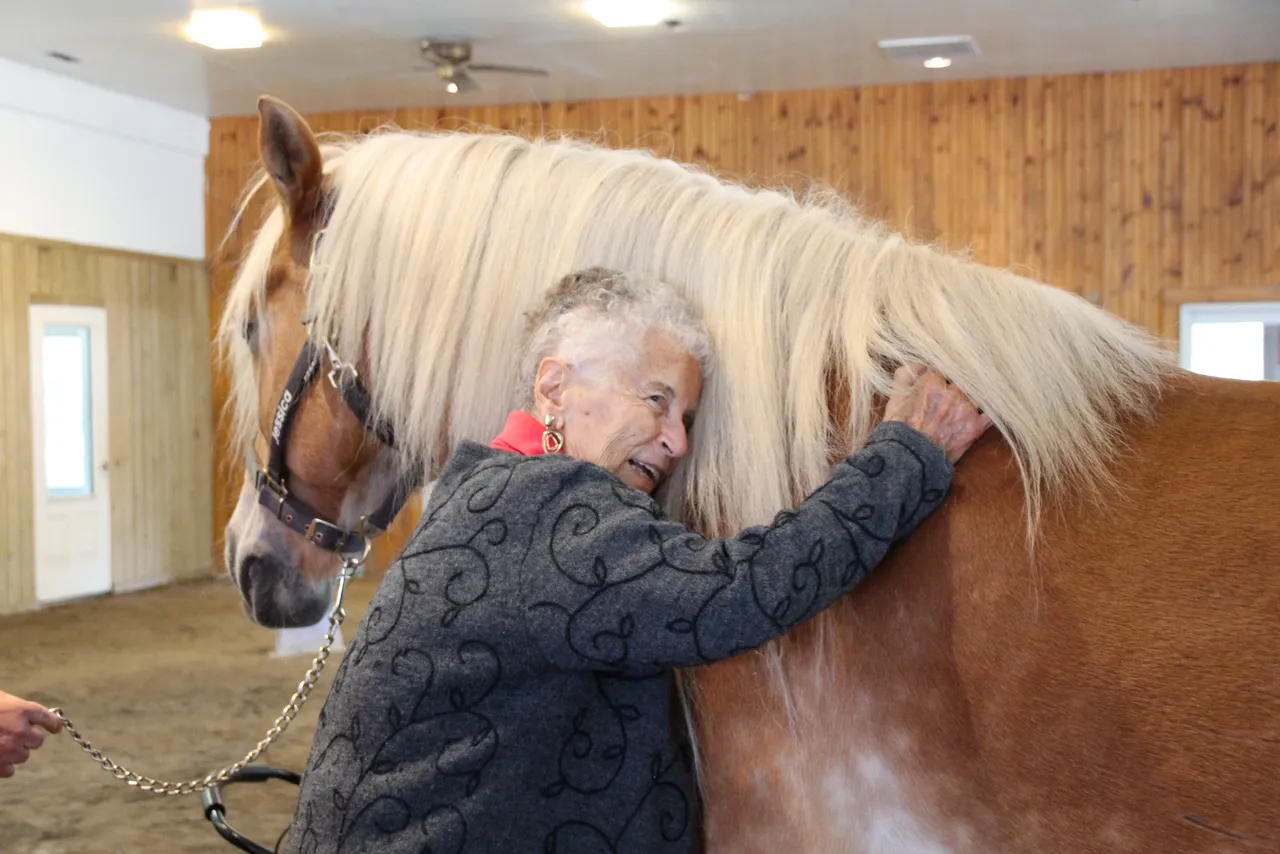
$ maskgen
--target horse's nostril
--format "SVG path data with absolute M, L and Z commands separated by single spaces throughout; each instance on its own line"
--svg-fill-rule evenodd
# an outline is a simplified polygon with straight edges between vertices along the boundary
M 241 573 L 247 590 L 259 590 L 265 587 L 274 586 L 279 577 L 279 566 L 277 561 L 253 554 L 246 556 L 241 566 Z
M 258 624 L 273 628 L 278 627 L 283 616 L 280 612 L 276 590 L 280 580 L 280 570 L 277 562 L 259 555 L 251 554 L 245 556 L 239 567 L 239 577 L 238 582 L 248 614 Z
M 268 628 L 293 628 L 313 625 L 323 619 L 327 609 L 327 600 L 282 562 L 270 555 L 251 554 L 245 557 L 239 568 L 239 586 L 243 596 L 246 612 L 254 622 Z

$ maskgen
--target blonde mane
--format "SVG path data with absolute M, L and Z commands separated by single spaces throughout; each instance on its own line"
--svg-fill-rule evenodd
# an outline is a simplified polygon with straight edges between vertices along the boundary
M 767 521 L 826 481 L 832 460 L 855 449 L 869 432 L 898 362 L 921 362 L 940 370 L 987 411 L 1012 448 L 1025 486 L 1028 546 L 1033 544 L 1044 499 L 1077 490 L 1096 498 L 1111 481 L 1109 467 L 1122 445 L 1123 420 L 1149 417 L 1175 358 L 1147 334 L 1065 291 L 895 236 L 830 192 L 799 199 L 787 192 L 749 189 L 645 152 L 609 149 L 570 139 L 525 139 L 507 134 L 423 133 L 389 130 L 322 146 L 333 202 L 329 223 L 315 245 L 307 288 L 314 335 L 331 337 L 346 360 L 363 359 L 377 415 L 389 419 L 407 459 L 435 469 L 458 440 L 489 441 L 524 395 L 515 387 L 526 311 L 563 274 L 595 265 L 654 275 L 674 285 L 704 317 L 714 343 L 716 370 L 704 393 L 690 453 L 660 497 L 670 515 L 715 536 Z M 227 300 L 218 336 L 231 373 L 230 411 L 236 439 L 246 447 L 257 430 L 257 380 L 242 332 L 246 319 L 263 304 L 271 254 L 283 231 L 283 214 L 275 209 L 252 242 Z M 764 662 L 796 730 L 784 644 L 770 644 Z M 243 205 L 266 183 L 260 176 L 249 189 Z M 847 402 L 829 394 L 834 382 L 847 394 Z M 690 684 L 681 693 L 689 720 Z M 259 318 L 263 346 L 271 329 Z
M 487 441 L 521 397 L 514 387 L 525 312 L 555 280 L 574 269 L 597 265 L 652 274 L 674 285 L 704 316 L 716 348 L 717 371 L 705 394 L 690 454 L 662 498 L 671 514 L 718 536 L 768 519 L 825 481 L 833 456 L 850 452 L 870 430 L 896 363 L 917 360 L 940 370 L 988 412 L 1013 449 L 1026 487 L 1028 531 L 1033 532 L 1044 497 L 1108 483 L 1108 466 L 1121 444 L 1121 419 L 1149 415 L 1173 356 L 1145 333 L 1065 291 L 898 237 L 831 194 L 802 199 L 780 191 L 749 189 L 645 152 L 609 149 L 574 140 L 453 132 L 417 133 L 393 129 L 324 145 L 325 168 L 334 189 L 332 215 L 315 249 L 308 289 L 315 334 L 332 337 L 346 358 L 364 356 L 376 408 L 393 424 L 409 455 L 432 466 L 460 439 Z M 238 439 L 246 442 L 256 428 L 257 388 L 240 332 L 246 317 L 263 300 L 268 264 L 284 225 L 279 210 L 269 216 L 246 255 L 227 301 L 219 337 L 231 367 L 231 407 Z M 847 423 L 829 405 L 832 379 L 848 388 Z

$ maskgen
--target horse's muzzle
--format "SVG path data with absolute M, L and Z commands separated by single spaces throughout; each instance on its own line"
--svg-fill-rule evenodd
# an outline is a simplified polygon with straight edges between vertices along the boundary
M 329 605 L 327 598 L 317 591 L 294 570 L 272 556 L 252 554 L 244 556 L 238 568 L 237 579 L 246 612 L 255 623 L 268 628 L 296 628 L 314 625 L 324 619 Z

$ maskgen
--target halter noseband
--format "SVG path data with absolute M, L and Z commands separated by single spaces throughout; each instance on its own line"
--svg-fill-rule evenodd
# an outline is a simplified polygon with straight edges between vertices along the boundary
M 332 365 L 326 377 L 353 413 L 369 431 L 388 447 L 395 448 L 394 434 L 389 424 L 372 422 L 371 399 L 353 366 L 343 362 L 327 340 L 323 342 L 324 354 L 309 336 L 293 367 L 274 414 L 269 438 L 269 457 L 266 469 L 258 468 L 256 482 L 259 503 L 269 510 L 289 528 L 302 535 L 314 546 L 343 555 L 367 555 L 373 538 L 388 528 L 421 480 L 421 471 L 416 468 L 405 473 L 375 511 L 361 519 L 353 532 L 325 519 L 312 508 L 289 492 L 286 453 L 287 440 L 296 405 L 317 375 L 325 355 Z

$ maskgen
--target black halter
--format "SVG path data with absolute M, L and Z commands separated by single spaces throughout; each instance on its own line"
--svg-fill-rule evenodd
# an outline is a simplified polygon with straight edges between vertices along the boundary
M 328 341 L 323 342 L 325 354 L 308 337 L 294 365 L 274 414 L 269 439 L 269 458 L 266 470 L 258 468 L 256 484 L 260 503 L 278 517 L 286 526 L 304 536 L 314 546 L 345 555 L 367 555 L 372 539 L 387 529 L 421 481 L 421 471 L 417 467 L 405 473 L 379 507 L 371 514 L 362 518 L 353 532 L 323 518 L 305 503 L 290 494 L 287 485 L 289 473 L 286 461 L 286 443 L 296 405 L 317 374 L 326 354 L 331 364 L 327 379 L 340 394 L 348 407 L 369 431 L 388 447 L 395 448 L 395 437 L 389 424 L 372 422 L 370 397 L 353 366 L 342 362 Z

